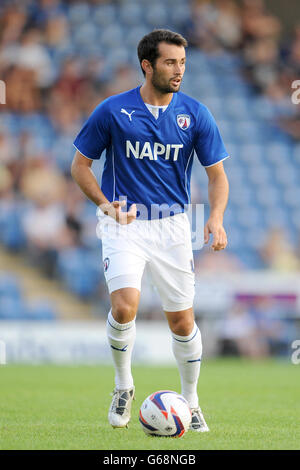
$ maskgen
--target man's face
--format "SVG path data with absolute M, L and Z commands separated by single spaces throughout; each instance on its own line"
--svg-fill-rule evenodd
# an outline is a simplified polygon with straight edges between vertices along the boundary
M 185 47 L 166 43 L 162 41 L 159 45 L 159 55 L 153 68 L 152 69 L 153 71 L 151 79 L 152 85 L 161 93 L 173 93 L 179 91 L 185 68 L 186 55 L 185 54 Z

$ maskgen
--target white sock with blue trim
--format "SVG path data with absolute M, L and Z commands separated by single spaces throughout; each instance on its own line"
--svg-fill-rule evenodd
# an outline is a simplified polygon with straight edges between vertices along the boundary
M 191 408 L 196 408 L 199 406 L 197 390 L 198 378 L 199 378 L 202 352 L 202 340 L 200 331 L 195 322 L 194 327 L 190 335 L 186 336 L 179 336 L 172 333 L 172 349 L 178 365 L 181 381 L 181 393 L 188 402 Z
M 136 332 L 135 320 L 125 324 L 119 323 L 114 319 L 110 309 L 107 320 L 107 336 L 111 351 L 115 369 L 115 384 L 117 389 L 120 390 L 132 388 L 134 383 L 131 371 L 131 359 L 133 347 L 135 342 Z

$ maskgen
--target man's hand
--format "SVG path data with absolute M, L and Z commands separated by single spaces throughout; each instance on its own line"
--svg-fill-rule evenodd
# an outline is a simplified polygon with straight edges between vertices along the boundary
M 213 239 L 211 247 L 214 251 L 218 251 L 224 249 L 227 245 L 227 236 L 221 220 L 217 218 L 210 217 L 207 222 L 204 228 L 204 241 L 206 245 L 209 241 L 210 233 L 213 235 Z
M 98 205 L 104 214 L 109 216 L 116 220 L 119 224 L 124 225 L 129 224 L 136 219 L 137 209 L 135 204 L 131 205 L 128 212 L 124 212 L 120 209 L 127 203 L 124 200 L 122 201 L 114 201 L 110 203 L 105 203 Z

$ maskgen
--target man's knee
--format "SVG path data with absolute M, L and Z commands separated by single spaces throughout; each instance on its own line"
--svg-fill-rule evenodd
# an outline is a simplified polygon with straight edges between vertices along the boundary
M 135 310 L 131 305 L 127 304 L 120 304 L 122 303 L 118 304 L 113 308 L 112 309 L 112 313 L 113 317 L 118 323 L 122 324 L 127 323 L 131 321 L 135 318 L 136 314 Z
M 176 313 L 175 312 L 171 319 L 170 317 L 169 320 L 169 325 L 172 332 L 176 335 L 182 336 L 186 336 L 190 335 L 193 329 L 194 325 L 194 317 L 191 315 L 176 315 Z
M 113 292 L 111 296 L 112 304 L 112 313 L 113 317 L 117 322 L 121 324 L 131 322 L 135 317 L 137 312 L 138 304 L 138 299 L 135 295 L 129 296 L 123 292 L 115 293 Z

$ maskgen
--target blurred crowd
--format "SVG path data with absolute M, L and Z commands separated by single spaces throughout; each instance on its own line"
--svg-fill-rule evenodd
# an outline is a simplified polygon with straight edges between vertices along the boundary
M 107 57 L 100 47 L 98 54 L 87 55 L 74 51 L 69 16 L 70 8 L 75 5 L 88 4 L 93 8 L 118 2 L 95 0 L 88 2 L 53 0 L 24 0 L 20 1 L 2 1 L 0 7 L 0 77 L 6 84 L 6 105 L 0 105 L 0 240 L 8 249 L 21 251 L 48 276 L 57 276 L 64 268 L 74 250 L 80 249 L 82 254 L 97 252 L 97 268 L 100 272 L 99 240 L 95 236 L 95 208 L 83 195 L 70 177 L 70 166 L 74 152 L 72 142 L 83 122 L 96 105 L 106 97 L 129 89 L 141 82 L 141 75 L 137 67 L 123 61 L 108 67 Z M 236 53 L 240 59 L 242 74 L 261 96 L 261 107 L 266 110 L 266 118 L 274 120 L 295 138 L 300 138 L 299 107 L 291 104 L 291 82 L 300 77 L 300 25 L 296 26 L 292 38 L 283 38 L 281 21 L 267 10 L 262 0 L 244 0 L 238 3 L 233 0 L 197 0 L 190 2 L 192 15 L 180 32 L 186 35 L 192 48 L 197 48 L 214 55 L 224 51 Z M 279 230 L 271 232 L 259 254 L 265 268 L 289 270 L 300 269 L 300 252 L 292 248 Z M 244 267 L 239 259 L 225 252 L 218 254 L 218 259 L 206 250 L 197 260 L 196 269 L 239 270 Z M 76 292 L 88 297 L 91 293 L 86 284 Z M 103 279 L 99 273 L 102 284 L 100 290 L 103 296 Z
M 227 356 L 241 356 L 248 357 L 253 359 L 264 358 L 274 355 L 284 357 L 290 353 L 290 344 L 295 337 L 295 325 L 293 320 L 296 300 L 295 296 L 288 296 L 279 300 L 275 298 L 277 296 L 258 295 L 246 296 L 241 295 L 236 297 L 234 304 L 229 310 L 220 323 L 218 333 L 219 339 L 218 343 L 219 349 L 218 353 Z
M 274 121 L 281 128 L 296 139 L 300 139 L 300 104 L 296 105 L 291 99 L 293 92 L 292 83 L 300 78 L 300 22 L 295 24 L 292 35 L 283 34 L 283 26 L 280 19 L 268 11 L 263 0 L 244 0 L 239 3 L 233 0 L 217 0 L 213 2 L 206 0 L 196 0 L 193 5 L 193 16 L 194 20 L 192 30 L 188 35 L 190 43 L 210 53 L 214 54 L 225 49 L 237 52 L 242 57 L 242 67 L 245 78 L 262 96 L 261 105 L 267 118 Z
M 0 8 L 0 76 L 6 85 L 6 104 L 0 108 L 0 224 L 2 230 L 1 238 L 5 245 L 14 250 L 26 248 L 26 256 L 49 276 L 57 275 L 57 262 L 59 253 L 75 247 L 91 248 L 95 243 L 95 211 L 70 177 L 70 166 L 74 152 L 72 143 L 84 120 L 98 103 L 110 95 L 130 88 L 137 83 L 137 73 L 132 67 L 121 64 L 115 69 L 113 77 L 103 74 L 105 65 L 101 57 L 84 57 L 68 53 L 67 49 L 71 39 L 66 9 L 74 2 L 62 2 L 57 0 L 25 1 L 19 2 L 2 2 Z

